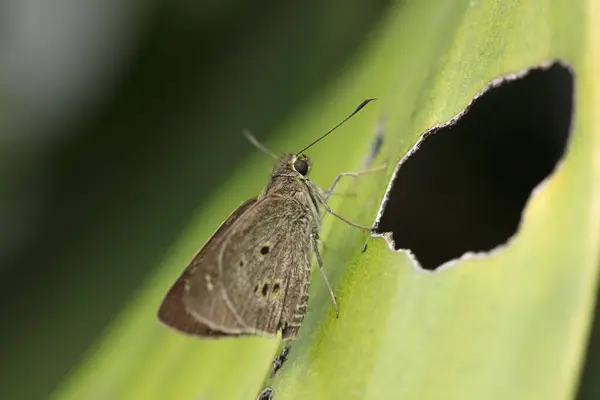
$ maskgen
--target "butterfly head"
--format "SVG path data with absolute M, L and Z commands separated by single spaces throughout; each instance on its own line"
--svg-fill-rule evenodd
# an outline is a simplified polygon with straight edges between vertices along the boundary
M 308 176 L 311 169 L 312 165 L 311 159 L 307 156 L 303 154 L 297 156 L 293 153 L 290 162 L 294 171 L 298 173 L 304 177 Z
M 296 179 L 300 178 L 301 179 L 307 178 L 312 167 L 312 162 L 310 158 L 304 154 L 298 155 L 291 153 L 285 155 L 280 158 L 272 171 L 271 176 L 273 178 L 278 176 L 285 177 L 290 177 Z

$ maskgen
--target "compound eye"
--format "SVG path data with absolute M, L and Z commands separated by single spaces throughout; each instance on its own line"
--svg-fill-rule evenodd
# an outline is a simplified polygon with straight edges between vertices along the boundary
M 294 169 L 303 176 L 306 176 L 308 172 L 308 164 L 305 160 L 299 159 L 297 159 L 294 163 Z

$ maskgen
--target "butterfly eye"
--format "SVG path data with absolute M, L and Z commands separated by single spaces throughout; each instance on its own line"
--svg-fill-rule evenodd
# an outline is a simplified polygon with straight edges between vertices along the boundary
M 305 160 L 299 159 L 297 159 L 294 163 L 294 169 L 303 176 L 307 176 L 306 175 L 308 172 L 308 164 Z

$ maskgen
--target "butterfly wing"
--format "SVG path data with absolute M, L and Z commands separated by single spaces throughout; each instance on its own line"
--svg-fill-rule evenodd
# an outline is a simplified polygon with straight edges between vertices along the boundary
M 246 213 L 257 201 L 257 197 L 254 197 L 241 204 L 227 219 L 210 238 L 195 256 L 189 265 L 173 285 L 165 297 L 159 309 L 158 316 L 159 320 L 165 324 L 183 333 L 201 336 L 212 336 L 216 337 L 226 335 L 225 332 L 212 329 L 209 326 L 193 317 L 186 309 L 183 300 L 186 290 L 189 285 L 189 281 L 197 270 L 199 266 L 204 267 L 209 272 L 218 270 L 218 266 L 204 262 L 208 255 L 214 253 L 222 242 L 228 232 L 238 219 Z M 229 313 L 228 308 L 223 311 Z
M 315 222 L 309 206 L 290 196 L 271 194 L 262 198 L 234 222 L 216 251 L 201 262 L 205 265 L 211 264 L 210 268 L 202 268 L 203 273 L 192 276 L 183 300 L 188 312 L 214 329 L 235 334 L 276 334 L 278 329 L 282 329 L 284 338 L 293 337 L 305 313 L 310 281 L 311 233 Z M 229 312 L 223 312 L 225 306 Z

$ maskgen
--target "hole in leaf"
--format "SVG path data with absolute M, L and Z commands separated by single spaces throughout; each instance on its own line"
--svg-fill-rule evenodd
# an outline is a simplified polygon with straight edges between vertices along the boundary
M 489 251 L 506 242 L 517 231 L 523 209 L 533 189 L 552 172 L 563 155 L 567 144 L 573 109 L 574 78 L 570 69 L 559 63 L 555 63 L 548 67 L 533 69 L 516 79 L 509 77 L 500 83 L 494 82 L 459 118 L 444 126 L 435 128 L 425 133 L 417 150 L 401 162 L 390 190 L 379 223 L 378 233 L 391 232 L 395 250 L 409 249 L 423 268 L 431 270 L 468 252 Z
M 263 246 L 260 251 L 261 254 L 264 255 L 268 254 L 270 250 L 268 246 Z
M 268 292 L 269 286 L 267 283 L 265 283 L 262 288 L 262 295 L 265 296 L 266 296 Z
M 280 284 L 279 283 L 275 283 L 273 286 L 272 291 L 273 293 L 277 293 L 278 292 L 280 288 Z

